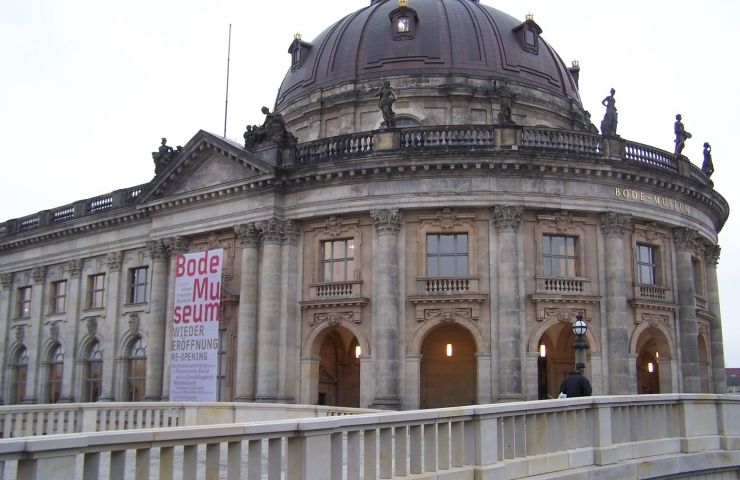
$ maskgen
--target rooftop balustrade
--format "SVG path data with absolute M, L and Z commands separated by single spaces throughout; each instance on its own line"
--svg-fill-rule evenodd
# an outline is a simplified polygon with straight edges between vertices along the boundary
M 740 397 L 725 395 L 647 395 L 579 398 L 347 416 L 189 427 L 153 428 L 129 431 L 93 432 L 0 440 L 0 475 L 21 480 L 147 478 L 156 471 L 160 479 L 226 478 L 231 479 L 312 479 L 441 478 L 549 478 L 688 478 L 695 473 L 710 478 L 729 478 L 740 470 Z

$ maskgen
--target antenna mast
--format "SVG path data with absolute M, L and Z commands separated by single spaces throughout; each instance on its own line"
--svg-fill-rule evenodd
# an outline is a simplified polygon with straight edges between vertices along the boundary
M 228 114 L 228 108 L 229 86 L 230 64 L 230 57 L 231 37 L 232 24 L 229 25 L 228 45 L 227 58 L 226 87 L 225 107 L 224 122 L 224 131 L 223 135 L 226 139 L 227 118 Z

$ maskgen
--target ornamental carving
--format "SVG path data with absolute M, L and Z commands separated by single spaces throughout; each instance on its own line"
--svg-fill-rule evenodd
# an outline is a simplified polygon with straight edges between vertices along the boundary
M 555 217 L 551 225 L 557 232 L 561 233 L 569 231 L 573 229 L 574 225 L 573 217 L 572 213 L 566 211 L 562 211 L 554 215 Z
M 299 234 L 298 227 L 298 223 L 293 220 L 288 220 L 284 222 L 284 236 L 283 238 L 284 242 L 291 244 L 295 244 L 298 238 Z
M 167 248 L 163 240 L 154 240 L 146 242 L 146 247 L 148 250 L 152 259 L 156 260 L 165 259 L 167 258 L 168 254 Z
M 8 289 L 11 285 L 13 280 L 14 274 L 11 272 L 6 272 L 8 273 L 4 273 L 0 274 L 0 286 L 3 290 Z
M 458 322 L 466 320 L 472 320 L 472 310 L 468 308 L 451 308 L 447 309 L 424 309 L 424 321 L 439 321 L 443 323 L 447 323 Z
M 334 238 L 341 236 L 341 232 L 342 224 L 341 220 L 334 216 L 330 216 L 323 227 L 324 231 L 329 237 Z
M 672 317 L 669 315 L 658 314 L 652 313 L 643 313 L 640 315 L 635 317 L 635 323 L 639 324 L 642 323 L 647 323 L 653 327 L 658 327 L 662 326 L 668 330 L 672 329 L 673 325 Z
M 168 250 L 171 255 L 175 255 L 179 253 L 187 253 L 190 245 L 190 241 L 187 237 L 179 236 L 171 237 L 164 240 L 164 243 Z
M 644 236 L 647 241 L 654 242 L 658 237 L 658 226 L 656 222 L 650 222 L 645 225 Z
M 570 308 L 544 308 L 542 316 L 538 318 L 538 321 L 549 321 L 569 323 L 573 323 L 575 320 L 577 315 L 580 313 L 587 322 L 591 322 L 591 318 L 586 316 L 586 312 L 584 309 Z
M 79 259 L 73 259 L 68 261 L 67 265 L 67 269 L 71 278 L 78 278 L 81 274 L 83 267 L 83 261 Z
M 49 329 L 50 337 L 54 342 L 58 342 L 59 341 L 60 333 L 59 321 L 54 321 L 49 324 Z
M 32 274 L 33 279 L 36 284 L 40 284 L 43 283 L 46 278 L 48 270 L 49 269 L 45 266 L 41 266 L 43 267 L 37 267 L 33 269 Z
M 705 253 L 705 258 L 707 266 L 716 268 L 717 267 L 721 251 L 721 247 L 718 245 L 711 245 L 706 248 Z
M 280 243 L 284 240 L 286 233 L 286 228 L 290 228 L 285 221 L 284 221 L 274 217 L 270 219 L 261 221 L 255 223 L 256 227 L 259 231 L 263 242 L 268 243 Z
M 249 223 L 235 226 L 234 229 L 236 235 L 239 242 L 242 247 L 254 247 L 258 246 L 259 240 L 259 231 L 254 223 Z
M 371 210 L 370 215 L 373 220 L 376 231 L 379 235 L 390 234 L 395 235 L 400 231 L 401 223 L 401 212 L 397 209 L 383 209 L 379 210 Z
M 608 236 L 623 238 L 624 231 L 627 229 L 630 223 L 631 216 L 626 214 L 620 214 L 613 212 L 606 212 L 600 216 L 600 225 L 603 233 Z
M 308 323 L 312 326 L 320 324 L 324 322 L 331 326 L 336 326 L 343 322 L 361 323 L 360 318 L 355 319 L 354 312 L 325 312 L 321 313 L 317 313 L 310 317 Z
M 107 256 L 105 261 L 107 266 L 110 271 L 119 271 L 121 267 L 123 256 L 121 252 L 110 252 Z
M 96 318 L 94 317 L 90 317 L 88 318 L 87 319 L 87 331 L 90 336 L 96 336 L 97 332 L 98 323 Z
M 24 342 L 25 336 L 25 326 L 23 325 L 17 325 L 15 328 L 15 339 L 18 344 L 22 344 Z
M 703 335 L 708 339 L 710 334 L 710 326 L 708 322 L 700 321 L 698 323 L 698 329 L 699 333 Z
M 680 227 L 673 230 L 673 237 L 675 246 L 677 250 L 682 251 L 692 251 L 694 247 L 694 243 L 698 236 L 698 231 L 696 230 L 684 227 Z
M 140 325 L 140 321 L 138 313 L 130 313 L 128 323 L 131 333 L 135 335 L 138 334 Z
M 524 211 L 524 207 L 507 205 L 505 206 L 496 205 L 493 209 L 493 219 L 496 228 L 500 230 L 518 230 L 521 223 L 521 217 Z
M 437 216 L 437 221 L 442 231 L 446 231 L 445 232 L 454 230 L 458 222 L 458 212 L 449 208 L 444 208 Z

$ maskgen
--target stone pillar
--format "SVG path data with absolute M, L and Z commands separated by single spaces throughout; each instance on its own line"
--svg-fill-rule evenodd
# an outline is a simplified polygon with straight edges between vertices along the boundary
M 83 261 L 79 259 L 69 260 L 66 267 L 68 274 L 66 314 L 66 321 L 60 333 L 64 350 L 63 370 L 60 402 L 75 402 L 75 391 L 74 387 L 76 362 L 75 351 L 79 357 L 84 354 L 77 349 L 78 330 L 80 322 L 80 314 L 82 302 L 82 277 Z
M 142 330 L 146 332 L 144 337 L 147 345 L 147 361 L 144 399 L 148 401 L 157 401 L 162 399 L 162 395 L 165 343 L 165 323 L 166 319 L 168 271 L 167 259 L 168 255 L 166 247 L 162 240 L 154 240 L 147 243 L 152 262 L 150 311 L 148 321 L 144 323 Z
M 42 320 L 44 316 L 43 307 L 44 290 L 47 271 L 47 267 L 43 266 L 34 268 L 32 272 L 33 284 L 31 298 L 31 316 L 26 335 L 26 346 L 28 350 L 29 364 L 27 371 L 27 379 L 25 399 L 23 403 L 28 404 L 38 403 L 39 399 L 40 387 L 39 383 L 45 380 L 38 375 L 42 370 L 41 368 L 44 361 L 41 350 L 42 348 Z
M 709 310 L 713 318 L 710 328 L 712 373 L 713 393 L 720 394 L 726 393 L 726 380 L 724 358 L 721 315 L 720 309 L 719 290 L 717 276 L 717 267 L 721 249 L 719 245 L 714 245 L 706 248 L 705 260 L 706 264 L 707 296 Z
M 178 236 L 166 239 L 164 244 L 169 253 L 169 273 L 167 277 L 166 294 L 166 306 L 164 318 L 164 354 L 162 382 L 162 399 L 169 399 L 170 375 L 170 361 L 172 345 L 173 323 L 174 310 L 173 308 L 175 289 L 177 255 L 187 253 L 190 241 L 186 237 Z
M 601 215 L 601 228 L 605 241 L 606 311 L 607 347 L 607 360 L 609 367 L 608 390 L 607 394 L 625 394 L 636 393 L 630 390 L 631 383 L 629 364 L 629 333 L 625 266 L 624 257 L 625 249 L 624 232 L 630 225 L 630 216 L 608 212 Z
M 673 230 L 674 243 L 676 255 L 677 293 L 679 307 L 678 312 L 678 327 L 680 351 L 680 368 L 684 393 L 699 393 L 701 386 L 699 371 L 698 346 L 698 326 L 696 316 L 696 308 L 695 287 L 692 257 L 694 242 L 698 235 L 697 230 L 681 227 Z
M 0 334 L 3 338 L 0 342 L 0 368 L 0 405 L 5 405 L 5 394 L 6 376 L 8 361 L 7 355 L 12 342 L 9 328 L 10 322 L 10 316 L 12 312 L 11 303 L 12 296 L 11 291 L 13 283 L 13 272 L 0 273 Z
M 255 225 L 261 235 L 262 241 L 262 256 L 260 265 L 257 343 L 257 356 L 256 401 L 261 402 L 278 402 L 279 390 L 280 326 L 281 272 L 281 246 L 284 234 L 284 222 L 276 218 L 259 222 Z
M 399 351 L 400 325 L 400 295 L 401 289 L 399 263 L 399 234 L 401 226 L 401 215 L 399 210 L 371 210 L 370 214 L 374 222 L 377 241 L 374 251 L 375 268 L 373 270 L 373 334 L 376 388 L 372 408 L 399 409 L 401 405 L 400 392 L 400 380 L 401 362 Z
M 234 354 L 236 359 L 235 376 L 234 401 L 253 401 L 255 396 L 255 381 L 257 357 L 257 326 L 259 271 L 259 233 L 254 223 L 235 226 L 235 232 L 242 248 L 241 259 L 240 292 L 240 300 L 238 314 L 237 341 L 237 350 Z
M 496 318 L 498 325 L 499 386 L 498 400 L 523 400 L 522 381 L 523 368 L 522 355 L 522 333 L 519 282 L 519 271 L 518 232 L 523 211 L 522 207 L 508 206 L 494 206 L 493 219 L 497 234 L 498 274 L 496 282 L 497 307 Z
M 100 401 L 113 401 L 115 396 L 116 364 L 116 351 L 119 344 L 118 334 L 119 314 L 121 302 L 120 296 L 121 266 L 123 256 L 121 252 L 112 252 L 107 255 L 106 261 L 107 271 L 107 283 L 105 293 L 105 321 L 99 322 L 98 329 L 103 351 L 102 376 Z
M 299 395 L 300 378 L 296 366 L 300 362 L 299 355 L 301 347 L 300 329 L 295 328 L 301 325 L 301 312 L 299 302 L 301 294 L 301 249 L 299 245 L 299 225 L 293 220 L 284 221 L 281 268 L 280 331 L 280 352 L 279 357 L 280 375 L 279 394 L 281 403 L 294 403 Z

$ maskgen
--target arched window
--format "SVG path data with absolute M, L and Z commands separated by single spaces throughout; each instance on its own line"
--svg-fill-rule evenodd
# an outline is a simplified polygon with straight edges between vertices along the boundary
M 56 403 L 60 401 L 63 373 L 63 369 L 64 353 L 61 344 L 57 343 L 51 350 L 49 355 L 48 362 L 47 395 L 46 403 Z
M 16 355 L 15 362 L 13 366 L 13 380 L 11 388 L 11 393 L 10 404 L 20 404 L 25 400 L 26 392 L 27 373 L 28 365 L 28 357 L 26 347 L 20 347 Z
M 146 359 L 147 361 L 146 345 L 141 337 L 139 337 L 131 343 L 127 358 L 127 391 L 126 395 L 128 401 L 142 401 L 144 396 L 146 375 Z
M 102 380 L 102 352 L 99 341 L 95 341 L 88 349 L 88 354 L 85 361 L 85 379 L 83 397 L 83 401 L 88 402 L 94 402 L 98 400 L 101 394 Z

